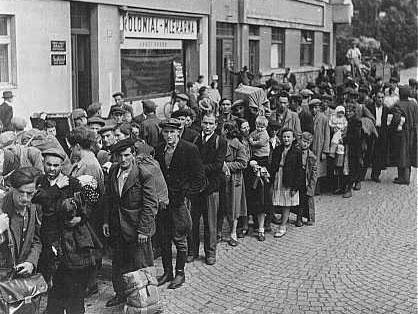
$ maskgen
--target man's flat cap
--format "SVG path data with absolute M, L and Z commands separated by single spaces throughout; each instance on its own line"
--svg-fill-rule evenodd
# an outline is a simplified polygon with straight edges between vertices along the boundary
M 72 116 L 74 120 L 84 117 L 87 118 L 87 114 L 85 110 L 80 108 L 79 108 L 72 110 Z
M 182 93 L 178 94 L 177 94 L 175 98 L 181 99 L 187 101 L 189 100 L 189 98 L 186 94 Z
M 98 124 L 102 127 L 104 127 L 106 125 L 106 121 L 103 119 L 99 117 L 90 117 L 92 118 L 88 118 L 88 122 L 87 123 L 88 125 L 93 124 Z
M 232 108 L 233 108 L 237 106 L 244 106 L 245 104 L 244 100 L 240 99 L 237 100 L 232 103 L 231 109 Z
M 311 90 L 307 89 L 303 89 L 300 93 L 303 97 L 313 96 L 314 94 Z
M 123 99 L 124 95 L 122 92 L 115 92 L 112 96 L 113 98 L 119 96 L 121 96 Z
M 98 131 L 99 134 L 103 134 L 103 133 L 108 131 L 112 131 L 116 125 L 116 123 L 115 123 L 111 120 L 106 120 L 105 123 L 105 125 L 100 129 Z
M 192 111 L 189 109 L 181 109 L 176 111 L 175 111 L 171 114 L 171 118 L 179 119 L 177 118 L 181 117 L 192 117 L 193 115 Z
M 169 128 L 178 129 L 180 130 L 182 126 L 181 122 L 177 119 L 173 118 L 169 118 L 169 119 L 162 121 L 159 124 L 160 128 Z
M 312 99 L 309 103 L 308 105 L 311 107 L 314 106 L 320 105 L 322 103 L 320 99 L 314 98 L 316 99 Z
M 67 157 L 64 151 L 61 150 L 57 148 L 49 148 L 42 152 L 42 156 L 44 157 L 48 156 L 52 156 L 57 157 L 63 160 L 64 161 Z
M 130 147 L 133 147 L 135 143 L 134 142 L 131 138 L 127 138 L 120 141 L 111 146 L 110 151 L 111 149 L 111 153 L 118 153 Z

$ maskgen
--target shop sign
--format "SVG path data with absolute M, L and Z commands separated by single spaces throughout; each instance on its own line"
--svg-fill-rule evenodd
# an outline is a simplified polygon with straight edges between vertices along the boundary
M 66 65 L 66 55 L 64 54 L 51 54 L 51 65 L 56 66 Z
M 51 51 L 54 52 L 65 52 L 66 50 L 66 41 L 51 41 Z
M 131 14 L 129 13 L 121 17 L 121 30 L 123 30 L 125 38 L 156 38 L 179 39 L 197 39 L 198 35 L 197 24 L 197 20 L 183 17 L 160 17 L 147 15 Z

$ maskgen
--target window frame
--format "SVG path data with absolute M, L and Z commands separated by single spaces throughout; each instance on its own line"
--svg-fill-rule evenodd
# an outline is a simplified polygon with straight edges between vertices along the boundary
M 0 14 L 0 17 L 5 17 L 6 19 L 6 35 L 0 35 L 0 45 L 7 45 L 7 73 L 8 77 L 7 81 L 0 81 L 0 87 L 4 87 L 12 85 L 12 43 L 11 36 L 12 38 L 11 31 L 11 21 L 12 17 L 10 15 Z
M 284 28 L 276 27 L 272 27 L 271 30 L 271 50 L 273 49 L 273 45 L 278 45 L 277 49 L 278 51 L 278 56 L 282 55 L 281 62 L 282 63 L 278 63 L 277 66 L 273 67 L 272 62 L 271 55 L 271 51 L 270 54 L 270 65 L 271 69 L 280 69 L 285 68 L 285 53 L 286 37 L 286 33 Z M 274 38 L 274 31 L 278 31 L 277 32 L 282 34 L 282 38 Z
M 314 64 L 314 57 L 315 51 L 314 47 L 315 43 L 315 32 L 310 30 L 301 30 L 300 51 L 300 66 L 313 66 Z M 309 60 L 306 62 L 304 62 L 303 53 L 306 47 L 310 48 L 307 50 L 309 53 Z M 306 37 L 305 34 L 310 34 L 313 36 L 309 36 L 313 39 L 310 42 L 303 39 Z

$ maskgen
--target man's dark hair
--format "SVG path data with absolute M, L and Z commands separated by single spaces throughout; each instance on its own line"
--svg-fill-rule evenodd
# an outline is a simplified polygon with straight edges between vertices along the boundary
M 214 111 L 205 111 L 202 115 L 202 121 L 205 116 L 208 117 L 214 117 L 215 119 L 215 123 L 218 123 L 218 119 L 217 119 Z
M 10 177 L 10 183 L 12 187 L 17 189 L 24 185 L 32 183 L 36 181 L 36 180 L 41 174 L 40 170 L 37 169 L 33 167 L 21 167 L 23 168 L 19 168 L 12 173 Z
M 74 145 L 78 144 L 82 147 L 81 148 L 90 150 L 92 146 L 96 143 L 95 133 L 89 129 L 83 126 L 74 129 L 70 134 L 68 138 L 68 141 L 71 146 L 76 146 Z
M 56 126 L 56 122 L 53 120 L 46 120 L 45 123 L 45 129 L 51 128 L 55 128 Z

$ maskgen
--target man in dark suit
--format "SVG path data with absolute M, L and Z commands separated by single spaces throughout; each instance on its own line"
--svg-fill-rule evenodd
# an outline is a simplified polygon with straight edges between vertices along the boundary
M 386 167 L 387 161 L 388 133 L 387 118 L 389 111 L 387 107 L 383 105 L 384 97 L 384 93 L 380 91 L 376 93 L 374 102 L 369 102 L 367 107 L 376 120 L 376 124 L 375 124 L 378 135 L 378 138 L 374 142 L 372 146 L 372 156 L 371 160 L 372 166 L 371 179 L 375 182 L 380 182 L 379 176 L 380 176 L 382 170 Z
M 160 119 L 156 115 L 156 104 L 151 100 L 142 100 L 143 106 L 143 111 L 146 117 L 140 125 L 140 136 L 147 144 L 151 146 L 155 149 L 158 145 L 160 141 L 160 131 L 159 127 Z
M 12 130 L 11 125 L 11 121 L 13 117 L 13 110 L 12 105 L 13 95 L 11 91 L 4 91 L 3 93 L 3 97 L 4 101 L 0 106 L 0 121 L 2 122 L 3 126 L 3 131 L 10 131 Z
M 157 193 L 155 188 L 154 179 L 151 172 L 139 169 L 135 162 L 134 155 L 135 150 L 134 143 L 131 139 L 124 139 L 112 146 L 111 153 L 115 155 L 118 162 L 112 166 L 109 172 L 109 179 L 106 184 L 105 209 L 103 232 L 106 237 L 110 237 L 110 241 L 113 253 L 112 264 L 112 281 L 116 295 L 106 303 L 107 307 L 113 306 L 123 303 L 126 299 L 123 292 L 122 274 L 153 265 L 153 254 L 151 242 L 151 237 L 155 231 L 155 217 L 158 207 Z
M 161 123 L 162 133 L 165 143 L 161 144 L 156 150 L 155 158 L 160 164 L 168 188 L 169 196 L 169 204 L 167 208 L 160 211 L 157 219 L 159 230 L 161 230 L 161 251 L 164 274 L 158 278 L 158 284 L 161 285 L 167 282 L 172 281 L 167 288 L 175 289 L 181 286 L 185 281 L 184 269 L 187 255 L 187 234 L 190 232 L 192 223 L 189 211 L 186 206 L 186 199 L 190 199 L 196 196 L 200 192 L 204 179 L 202 162 L 197 147 L 189 142 L 180 139 L 181 122 L 177 119 L 171 118 Z M 172 261 L 171 242 L 174 242 L 177 251 L 176 264 L 176 275 L 173 280 L 173 270 Z
M 206 261 L 207 265 L 213 265 L 216 261 L 217 229 L 217 213 L 219 205 L 219 189 L 224 176 L 222 170 L 225 159 L 227 147 L 226 139 L 216 134 L 217 122 L 214 113 L 207 113 L 202 118 L 201 124 L 203 131 L 196 144 L 200 152 L 203 163 L 204 170 L 207 180 L 205 188 L 200 195 L 192 200 L 192 233 L 189 239 L 189 251 L 188 262 L 192 262 L 199 254 L 199 233 L 200 217 L 203 216 L 204 228 L 204 246 Z

